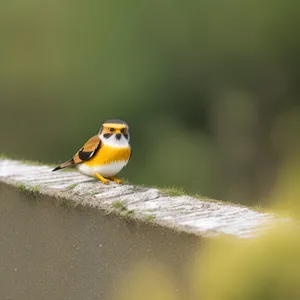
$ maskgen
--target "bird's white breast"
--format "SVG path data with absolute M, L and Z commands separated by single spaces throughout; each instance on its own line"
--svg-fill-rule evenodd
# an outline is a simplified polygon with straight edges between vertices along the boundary
M 128 161 L 119 161 L 117 162 L 113 162 L 111 163 L 98 166 L 90 166 L 86 165 L 83 163 L 79 165 L 78 166 L 79 171 L 85 174 L 90 176 L 94 176 L 97 173 L 101 174 L 102 176 L 107 177 L 114 176 L 122 170 L 125 165 L 126 167 L 126 165 Z

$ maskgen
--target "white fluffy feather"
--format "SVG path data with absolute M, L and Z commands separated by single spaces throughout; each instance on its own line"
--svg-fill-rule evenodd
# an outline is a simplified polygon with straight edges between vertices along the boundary
M 127 163 L 129 161 L 122 161 L 118 162 L 112 162 L 112 163 L 99 166 L 90 166 L 83 164 L 78 165 L 78 167 L 79 171 L 87 175 L 92 176 L 98 173 L 105 177 L 107 177 L 114 176 L 120 172 Z

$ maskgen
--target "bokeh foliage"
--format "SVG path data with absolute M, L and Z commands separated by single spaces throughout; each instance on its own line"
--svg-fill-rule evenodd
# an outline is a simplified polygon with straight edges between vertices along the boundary
M 224 237 L 209 241 L 197 253 L 186 270 L 187 286 L 187 290 L 183 289 L 186 282 L 174 282 L 174 274 L 168 274 L 162 266 L 143 264 L 143 266 L 135 266 L 126 278 L 119 283 L 121 287 L 120 291 L 112 299 L 121 300 L 151 299 L 162 300 L 176 300 L 180 299 L 199 300 L 283 300 L 287 299 L 295 300 L 300 298 L 300 289 L 299 285 L 300 275 L 299 271 L 300 263 L 299 255 L 300 247 L 300 232 L 297 228 L 295 231 L 272 231 L 256 239 L 243 240 L 229 239 Z M 180 293 L 177 288 L 181 287 Z
M 3 0 L 0 5 L 1 48 L 0 93 L 1 104 L 0 123 L 1 151 L 16 158 L 40 160 L 47 162 L 60 162 L 69 158 L 85 140 L 98 131 L 102 121 L 108 118 L 121 118 L 129 123 L 132 135 L 133 159 L 122 175 L 137 184 L 184 187 L 188 191 L 246 204 L 267 203 L 287 153 L 299 153 L 298 133 L 300 128 L 299 98 L 300 42 L 298 34 L 300 5 L 297 1 L 239 1 L 235 0 L 191 1 L 125 1 L 9 0 Z

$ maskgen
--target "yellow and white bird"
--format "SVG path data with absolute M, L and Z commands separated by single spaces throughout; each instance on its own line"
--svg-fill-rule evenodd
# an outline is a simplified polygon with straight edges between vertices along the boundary
M 56 171 L 70 166 L 74 166 L 78 167 L 79 171 L 89 176 L 97 177 L 102 183 L 107 184 L 111 180 L 121 184 L 123 181 L 114 176 L 121 171 L 127 164 L 131 156 L 131 148 L 129 142 L 130 138 L 128 125 L 123 120 L 111 119 L 105 121 L 100 129 L 99 133 L 88 140 L 72 158 L 52 170 Z

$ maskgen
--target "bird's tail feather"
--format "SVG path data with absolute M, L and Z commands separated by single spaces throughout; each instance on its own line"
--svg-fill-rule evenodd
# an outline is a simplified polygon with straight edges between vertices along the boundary
M 65 168 L 74 164 L 74 163 L 73 159 L 71 159 L 67 161 L 58 166 L 52 170 L 52 172 L 55 171 Z

